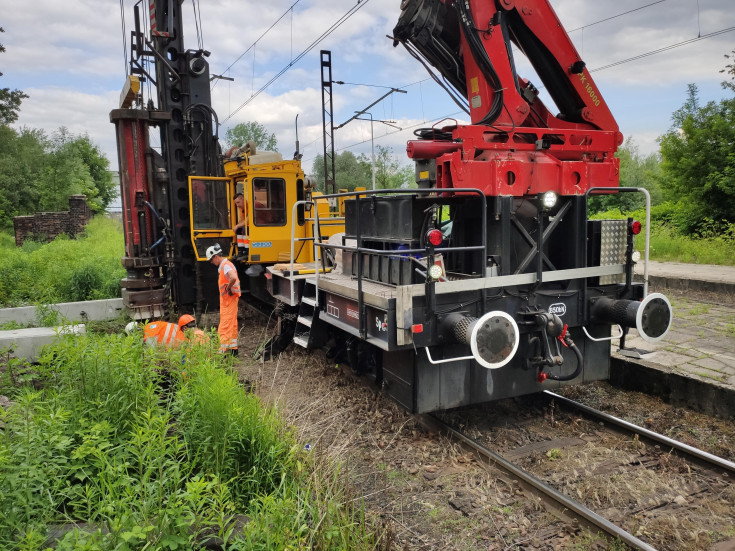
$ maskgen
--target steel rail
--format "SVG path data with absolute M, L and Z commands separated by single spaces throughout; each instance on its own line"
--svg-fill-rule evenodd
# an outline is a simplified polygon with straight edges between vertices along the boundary
M 500 455 L 487 448 L 458 431 L 433 415 L 425 415 L 453 437 L 469 446 L 489 459 L 497 466 L 516 477 L 546 496 L 574 513 L 579 517 L 613 537 L 618 539 L 633 548 L 642 551 L 656 551 L 656 549 L 588 508 L 584 505 L 572 499 L 538 479 L 531 474 L 517 466 Z
M 731 472 L 735 472 L 735 463 L 709 453 L 694 447 L 639 426 L 595 409 L 550 391 L 544 391 L 544 394 L 563 404 L 574 408 L 594 416 L 604 421 L 627 430 L 638 434 L 650 440 L 672 448 L 687 454 L 697 459 L 720 468 Z

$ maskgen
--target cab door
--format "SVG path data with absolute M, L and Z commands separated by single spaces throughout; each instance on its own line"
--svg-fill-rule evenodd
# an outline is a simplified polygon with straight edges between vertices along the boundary
M 250 262 L 259 263 L 277 262 L 281 260 L 290 258 L 291 240 L 290 207 L 296 199 L 287 192 L 295 193 L 295 187 L 291 181 L 291 175 L 283 174 L 255 173 L 249 180 L 246 187 L 246 195 L 249 205 L 249 216 Z
M 192 243 L 197 260 L 206 262 L 206 249 L 218 242 L 225 256 L 232 257 L 236 251 L 236 236 L 232 228 L 235 224 L 234 181 L 230 178 L 217 177 L 189 176 L 189 193 L 191 232 Z

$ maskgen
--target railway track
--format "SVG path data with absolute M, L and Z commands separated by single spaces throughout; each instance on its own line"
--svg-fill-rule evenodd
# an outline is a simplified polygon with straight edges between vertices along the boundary
M 685 498 L 678 494 L 670 503 L 665 496 L 653 497 L 651 502 L 630 503 L 626 511 L 620 511 L 614 521 L 584 503 L 569 496 L 575 485 L 559 481 L 552 483 L 542 470 L 526 467 L 521 464 L 528 456 L 524 451 L 511 450 L 502 454 L 481 443 L 481 439 L 492 440 L 492 435 L 484 434 L 481 427 L 465 422 L 462 430 L 458 430 L 450 420 L 445 420 L 435 415 L 423 416 L 424 420 L 436 430 L 441 430 L 470 448 L 518 481 L 525 489 L 543 500 L 547 506 L 561 514 L 565 520 L 579 523 L 594 533 L 604 532 L 610 541 L 619 541 L 633 549 L 650 551 L 658 548 L 622 527 L 621 518 L 646 514 L 659 509 L 665 510 L 670 505 L 676 508 L 676 514 L 683 514 L 685 502 L 700 504 L 709 500 L 716 501 L 721 498 L 735 473 L 735 463 L 708 453 L 666 436 L 628 422 L 551 392 L 545 392 L 552 409 L 560 405 L 567 411 L 583 414 L 595 433 L 602 426 L 641 450 L 640 454 L 627 464 L 598 466 L 591 472 L 608 470 L 621 478 L 627 475 L 634 479 L 643 470 L 660 470 L 669 463 L 672 455 L 687 461 L 687 465 L 675 466 L 683 480 L 679 486 L 688 490 Z M 551 438 L 554 447 L 545 454 L 562 456 L 565 447 L 572 448 L 589 441 L 576 441 L 573 437 Z M 543 446 L 543 435 L 538 435 L 536 443 L 521 447 L 527 449 L 536 448 L 536 456 L 549 446 Z M 655 542 L 655 535 L 648 533 L 646 539 Z M 446 416 L 458 420 L 457 416 L 450 414 Z M 579 425 L 579 418 L 575 418 L 574 423 Z M 564 486 L 565 493 L 558 486 Z M 598 509 L 610 509 L 604 506 Z

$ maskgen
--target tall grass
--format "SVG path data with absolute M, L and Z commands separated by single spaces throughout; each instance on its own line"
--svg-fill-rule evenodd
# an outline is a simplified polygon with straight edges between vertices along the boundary
M 16 404 L 0 413 L 0 549 L 45 549 L 53 526 L 74 523 L 77 528 L 58 536 L 58 549 L 195 549 L 208 540 L 216 540 L 224 549 L 380 549 L 380 536 L 360 509 L 352 505 L 340 476 L 330 465 L 317 466 L 276 414 L 239 385 L 225 358 L 208 346 L 185 347 L 173 352 L 143 346 L 139 336 L 87 335 L 63 338 L 44 351 L 30 381 L 21 386 L 6 372 L 0 381 L 0 394 L 10 395 Z
M 124 242 L 120 224 L 104 217 L 95 217 L 90 221 L 82 235 L 73 240 L 63 234 L 48 244 L 26 241 L 21 248 L 16 247 L 12 238 L 6 234 L 0 235 L 0 306 L 21 306 L 31 304 L 63 302 L 120 297 L 120 279 L 126 274 L 119 260 L 124 254 Z
M 735 265 L 735 224 L 719 223 L 709 220 L 702 225 L 697 233 L 690 235 L 682 235 L 673 224 L 671 218 L 671 205 L 664 204 L 652 208 L 651 220 L 650 253 L 651 260 L 702 264 Z M 645 219 L 645 212 L 642 208 L 627 214 L 615 209 L 594 215 L 595 219 L 623 219 L 629 216 L 644 223 Z M 636 248 L 642 250 L 644 246 L 644 238 L 642 233 L 636 238 Z
M 731 266 L 735 265 L 735 224 L 726 232 L 715 234 L 709 233 L 695 237 L 682 236 L 668 226 L 659 225 L 652 227 L 651 238 L 651 252 L 653 260 L 701 264 L 727 265 Z

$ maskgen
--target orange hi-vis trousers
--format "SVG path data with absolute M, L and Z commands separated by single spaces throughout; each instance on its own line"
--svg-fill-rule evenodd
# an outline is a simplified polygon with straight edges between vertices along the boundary
M 236 350 L 238 347 L 238 323 L 237 319 L 239 295 L 226 295 L 220 297 L 220 320 L 218 328 L 218 332 L 220 341 L 220 352 L 225 352 L 229 350 Z
M 239 296 L 240 298 L 240 284 L 238 279 L 231 289 L 232 295 L 229 295 L 226 290 L 228 282 L 228 278 L 225 274 L 225 269 L 229 266 L 234 272 L 236 278 L 238 276 L 234 266 L 230 261 L 225 259 L 219 266 L 219 275 L 218 282 L 220 294 L 220 322 L 218 327 L 218 331 L 220 342 L 220 352 L 225 352 L 238 349 L 238 324 L 237 319 Z

